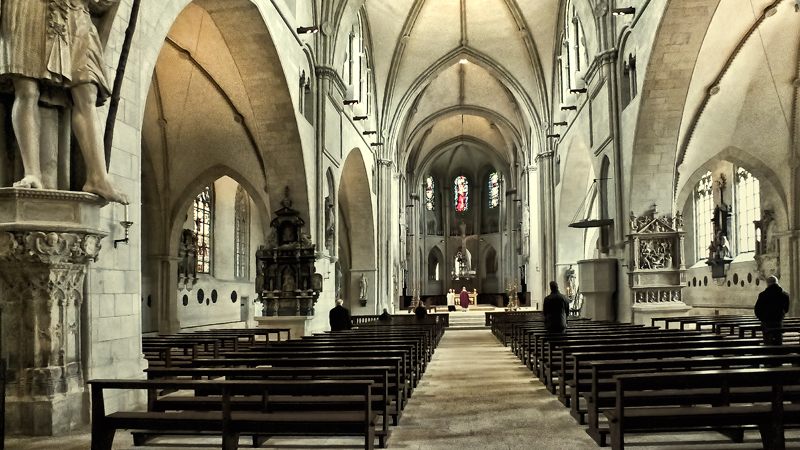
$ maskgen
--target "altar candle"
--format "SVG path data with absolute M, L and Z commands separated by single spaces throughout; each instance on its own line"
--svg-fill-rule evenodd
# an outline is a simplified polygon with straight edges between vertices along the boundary
M 127 222 L 129 221 L 129 207 L 128 205 L 124 205 L 124 221 Z

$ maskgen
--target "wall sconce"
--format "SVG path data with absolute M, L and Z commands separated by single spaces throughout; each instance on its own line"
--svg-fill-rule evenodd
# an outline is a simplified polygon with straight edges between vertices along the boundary
M 315 34 L 319 32 L 319 27 L 317 26 L 313 26 L 309 27 L 298 27 L 296 30 L 297 34 Z
M 617 16 L 631 15 L 635 14 L 635 8 L 633 7 L 626 7 L 624 8 L 617 8 L 612 10 L 612 15 Z
M 377 143 L 372 143 L 369 145 L 374 146 L 381 146 L 384 144 L 381 142 L 375 142 Z
M 552 138 L 560 138 L 561 135 L 559 134 L 549 134 L 545 137 Z
M 568 122 L 564 121 L 560 122 L 555 122 L 554 121 L 553 126 L 567 126 L 568 124 Z
M 377 131 L 366 131 L 362 132 L 362 135 L 373 135 L 377 134 Z
M 124 228 L 125 235 L 124 239 L 118 239 L 114 241 L 114 248 L 117 248 L 118 243 L 123 243 L 128 244 L 129 240 L 129 230 L 133 223 L 134 222 L 129 221 L 129 206 L 124 204 L 124 220 L 119 223 Z
M 358 104 L 358 100 L 344 100 L 343 103 L 345 105 L 349 105 Z
M 571 94 L 575 94 L 586 93 L 588 89 L 584 88 L 579 88 L 577 89 L 570 89 L 569 92 Z
M 577 106 L 561 106 L 560 110 L 561 109 L 563 111 L 572 111 L 577 110 Z
M 368 116 L 354 116 L 353 119 L 355 121 L 359 121 L 368 119 Z

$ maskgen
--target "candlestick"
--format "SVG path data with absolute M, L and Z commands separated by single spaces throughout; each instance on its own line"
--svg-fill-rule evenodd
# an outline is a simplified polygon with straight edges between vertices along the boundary
M 129 205 L 124 205 L 124 221 L 127 222 L 129 221 Z

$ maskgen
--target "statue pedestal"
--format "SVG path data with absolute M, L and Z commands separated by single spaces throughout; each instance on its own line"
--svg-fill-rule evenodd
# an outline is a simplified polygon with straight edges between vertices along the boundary
M 87 424 L 89 400 L 83 377 L 82 343 L 84 338 L 82 325 L 85 275 L 90 261 L 96 260 L 104 233 L 99 231 L 100 209 L 106 202 L 93 194 L 59 191 L 0 188 L 0 306 L 3 310 L 2 335 L 2 353 L 7 361 L 6 396 L 6 430 L 7 434 L 38 435 L 61 435 Z
M 313 316 L 309 317 L 301 316 L 261 316 L 255 318 L 258 328 L 286 328 L 290 329 L 290 335 L 292 339 L 298 339 L 306 335 L 307 326 L 312 319 L 313 321 Z
M 593 259 L 578 261 L 580 279 L 579 284 L 581 293 L 584 297 L 583 316 L 593 320 L 616 321 L 615 306 L 613 300 L 613 295 L 616 290 L 617 280 L 616 271 L 617 259 Z

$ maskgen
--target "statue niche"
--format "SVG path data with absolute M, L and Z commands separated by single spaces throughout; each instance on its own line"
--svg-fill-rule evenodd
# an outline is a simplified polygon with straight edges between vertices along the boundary
M 276 216 L 270 224 L 272 230 L 268 240 L 268 246 L 262 246 L 256 253 L 257 268 L 256 287 L 259 298 L 263 305 L 265 316 L 313 316 L 315 304 L 322 289 L 322 275 L 315 273 L 315 247 L 310 238 L 304 231 L 305 221 L 299 217 L 299 212 L 292 208 L 292 202 L 289 198 L 289 191 L 287 186 L 281 209 L 275 212 Z

